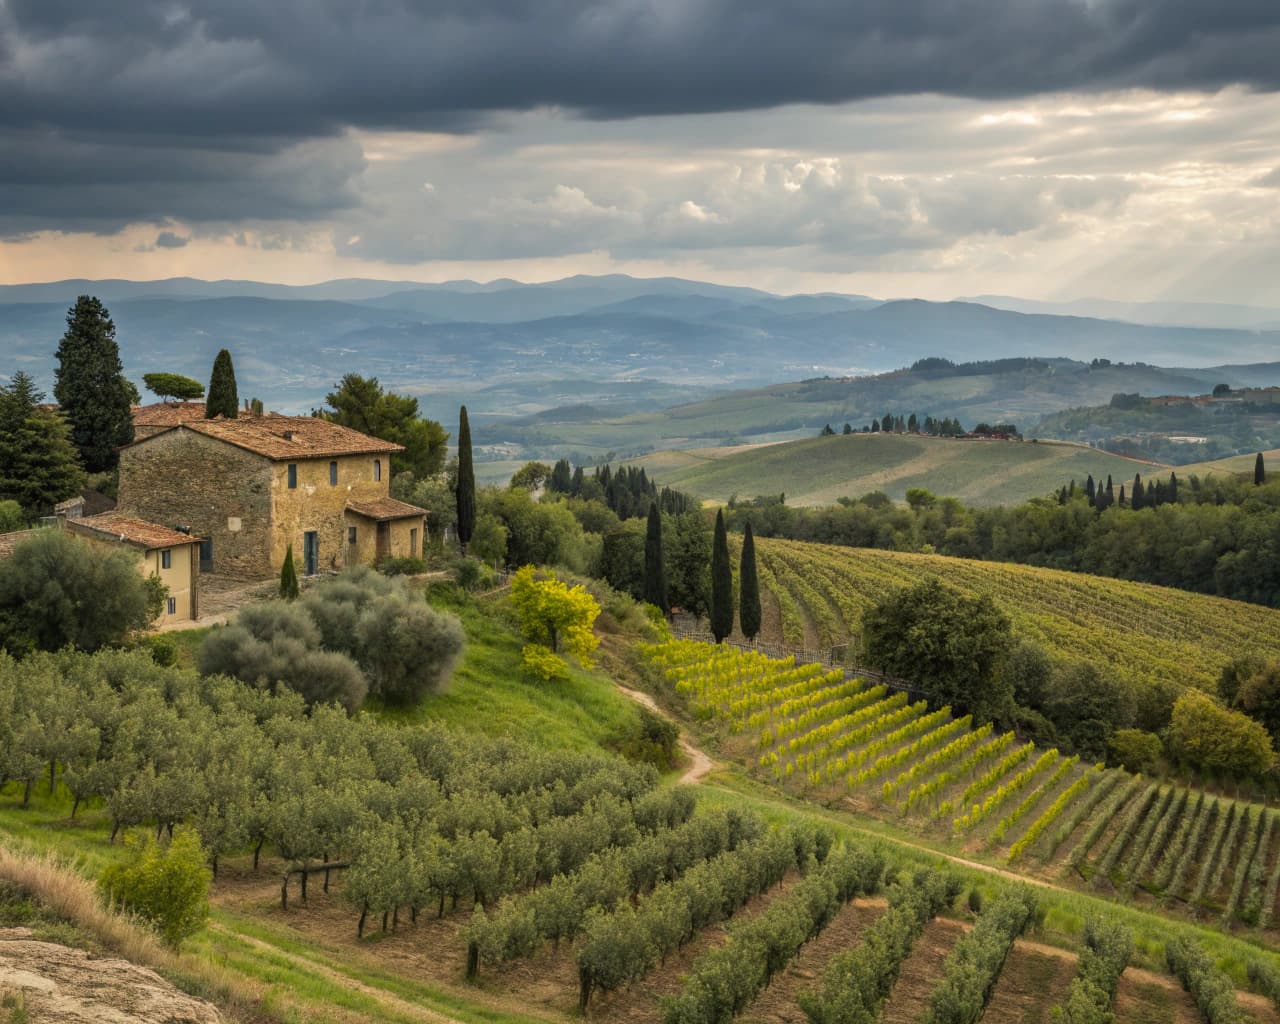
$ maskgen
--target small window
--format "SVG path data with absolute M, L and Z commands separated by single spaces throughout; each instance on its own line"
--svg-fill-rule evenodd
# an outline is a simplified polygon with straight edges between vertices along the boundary
M 287 470 L 288 488 L 292 489 L 296 489 L 297 485 L 297 464 L 288 464 Z
M 170 596 L 167 600 L 167 613 L 170 615 L 175 615 L 177 610 L 176 598 Z
M 338 482 L 338 465 L 337 461 L 331 461 L 329 464 L 329 481 L 331 486 L 336 486 Z
M 373 459 L 373 477 L 374 481 L 380 481 L 382 473 L 381 460 L 379 459 Z
M 418 528 L 411 528 L 410 533 L 410 556 L 416 558 L 418 555 Z
M 357 543 L 357 527 L 353 526 L 349 526 L 347 533 L 347 541 L 350 546 L 355 546 Z
M 166 570 L 171 569 L 172 553 L 171 549 L 166 549 L 161 551 L 161 568 Z

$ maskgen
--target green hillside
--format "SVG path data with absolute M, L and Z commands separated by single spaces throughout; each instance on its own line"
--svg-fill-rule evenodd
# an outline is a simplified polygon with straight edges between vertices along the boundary
M 1188 464 L 1178 468 L 1179 473 L 1204 475 L 1213 474 L 1253 474 L 1257 453 L 1248 453 L 1210 461 Z M 1280 471 L 1280 448 L 1263 451 L 1264 462 L 1268 470 L 1269 480 L 1271 471 Z
M 764 493 L 785 493 L 790 505 L 822 505 L 880 490 L 900 501 L 909 488 L 920 487 L 979 506 L 1014 504 L 1049 493 L 1073 478 L 1082 483 L 1089 474 L 1102 481 L 1110 474 L 1120 481 L 1158 467 L 1081 446 L 1050 442 L 1015 442 L 960 440 L 917 435 L 857 434 L 810 438 L 772 445 L 659 453 L 636 460 L 654 479 L 711 500 L 726 501 L 733 495 L 748 498 Z

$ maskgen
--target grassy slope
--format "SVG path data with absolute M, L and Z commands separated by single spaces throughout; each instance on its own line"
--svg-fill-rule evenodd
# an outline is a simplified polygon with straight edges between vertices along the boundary
M 1196 474 L 1203 475 L 1215 473 L 1222 474 L 1253 474 L 1257 453 L 1253 453 L 1204 462 L 1184 465 L 1176 467 L 1178 473 L 1187 475 Z M 1263 452 L 1264 462 L 1268 468 L 1275 467 L 1280 468 L 1280 449 L 1272 449 Z
M 943 496 L 953 496 L 971 504 L 986 506 L 1016 503 L 1046 494 L 1075 478 L 1081 485 L 1089 474 L 1101 480 L 1112 474 L 1117 483 L 1154 470 L 1152 465 L 1075 445 L 1046 442 L 984 442 L 905 435 L 857 434 L 814 438 L 749 449 L 724 448 L 660 454 L 637 459 L 659 482 L 723 502 L 735 494 L 746 497 L 782 491 L 792 505 L 824 505 L 844 496 L 855 497 L 879 489 L 900 501 L 910 487 L 923 487 Z
M 1120 666 L 1136 678 L 1161 677 L 1212 689 L 1223 666 L 1246 650 L 1268 658 L 1280 657 L 1280 610 L 1167 588 L 1050 569 L 919 554 L 833 547 L 799 542 L 760 540 L 757 548 L 763 566 L 780 560 L 812 583 L 828 575 L 843 601 L 843 635 L 859 633 L 861 611 L 891 588 L 935 576 L 965 592 L 988 595 L 1010 615 L 1019 634 L 1038 640 L 1061 657 L 1094 661 L 1104 672 Z

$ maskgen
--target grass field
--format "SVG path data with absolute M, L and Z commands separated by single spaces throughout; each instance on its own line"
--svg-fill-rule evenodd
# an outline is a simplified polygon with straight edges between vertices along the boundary
M 858 434 L 808 438 L 771 445 L 664 452 L 632 460 L 660 482 L 718 502 L 783 491 L 791 505 L 818 506 L 880 490 L 901 501 L 909 488 L 919 487 L 978 506 L 1009 505 L 1048 494 L 1073 479 L 1082 485 L 1089 474 L 1104 482 L 1109 474 L 1119 481 L 1164 468 L 1080 446 L 1055 442 L 1013 442 L 964 440 L 908 435 Z
M 1177 467 L 1178 473 L 1187 475 L 1228 474 L 1253 474 L 1257 453 L 1234 456 L 1222 459 L 1185 465 Z M 1263 451 L 1264 461 L 1269 470 L 1272 466 L 1280 472 L 1280 449 Z

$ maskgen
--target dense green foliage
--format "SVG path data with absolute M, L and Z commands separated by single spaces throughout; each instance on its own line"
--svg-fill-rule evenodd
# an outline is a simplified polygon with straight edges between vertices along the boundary
M 740 629 L 744 637 L 750 640 L 758 635 L 762 622 L 762 612 L 754 540 L 751 524 L 745 523 L 740 560 L 739 583 L 739 613 Z
M 354 710 L 370 693 L 391 704 L 408 704 L 444 685 L 461 653 L 465 639 L 455 617 L 432 609 L 400 578 L 388 578 L 360 566 L 311 588 L 298 602 L 278 601 L 244 607 L 230 625 L 213 629 L 202 644 L 198 660 L 202 673 L 228 675 L 270 691 L 282 686 L 299 692 L 309 704 L 336 701 Z
M 84 476 L 65 420 L 55 412 L 40 407 L 44 395 L 36 390 L 30 377 L 19 370 L 0 389 L 0 501 L 13 501 L 20 507 L 21 519 L 49 512 L 54 504 L 74 495 L 84 484 Z M 22 525 L 9 515 L 1 532 L 17 529 Z
M 160 614 L 166 590 L 156 577 L 147 578 L 138 573 L 138 551 L 125 546 L 113 547 L 87 542 L 57 530 L 43 530 L 19 544 L 9 558 L 0 560 L 0 647 L 17 656 L 35 650 L 54 651 L 68 645 L 87 652 L 121 643 L 131 634 L 148 626 Z
M 236 378 L 230 351 L 224 348 L 219 351 L 213 364 L 210 381 L 206 397 L 206 418 L 210 419 L 221 416 L 227 419 L 237 418 L 239 411 L 239 402 Z
M 403 446 L 404 450 L 391 453 L 390 463 L 392 474 L 411 472 L 417 480 L 433 477 L 443 469 L 449 436 L 439 422 L 419 416 L 419 399 L 384 390 L 376 377 L 368 378 L 349 372 L 326 397 L 327 407 L 318 411 L 315 415 L 374 437 Z
M 1100 513 L 1091 506 L 1082 486 L 1068 499 L 1046 498 L 1015 506 L 977 509 L 946 498 L 912 509 L 894 505 L 877 494 L 819 509 L 795 509 L 771 497 L 728 509 L 729 527 L 739 529 L 750 518 L 757 537 L 774 537 L 856 547 L 925 552 L 1070 570 L 1167 586 L 1280 607 L 1280 561 L 1271 556 L 1280 522 L 1280 482 L 1254 486 L 1245 480 L 1222 476 L 1192 477 L 1178 483 L 1176 500 L 1138 510 L 1117 503 Z
M 199 399 L 205 395 L 205 386 L 198 381 L 185 375 L 165 372 L 144 373 L 143 378 L 144 386 L 162 400 L 171 398 L 182 401 Z
M 457 535 L 464 555 L 476 527 L 476 493 L 471 436 L 466 407 L 462 405 L 459 414 L 458 447 L 458 469 L 455 490 Z
M 668 595 L 668 588 L 663 547 L 662 517 L 656 502 L 651 502 L 647 519 L 644 553 L 644 588 L 643 599 L 666 614 L 670 614 L 671 604 Z
M 285 558 L 282 564 L 278 587 L 278 595 L 282 600 L 289 601 L 295 600 L 299 597 L 300 589 L 293 553 L 292 544 L 287 546 Z
M 800 993 L 799 1002 L 811 1024 L 874 1024 L 898 977 L 902 965 L 928 921 L 953 904 L 962 887 L 958 878 L 933 871 L 920 871 L 907 880 L 900 880 L 890 891 L 888 909 L 868 930 L 857 946 L 831 958 L 817 986 Z
M 1085 948 L 1080 955 L 1076 977 L 1072 981 L 1067 997 L 1062 1004 L 1054 1009 L 1053 1019 L 1056 1024 L 1115 1024 L 1110 1009 L 1119 978 L 1133 952 L 1134 942 L 1132 933 L 1120 923 L 1095 918 L 1086 922 L 1084 938 Z
M 679 995 L 665 1002 L 664 1024 L 729 1024 L 791 960 L 805 943 L 818 935 L 850 899 L 877 891 L 886 865 L 882 852 L 845 846 L 830 851 L 819 868 L 810 871 L 800 883 L 751 919 L 730 925 L 728 942 L 710 950 L 697 959 Z
M 131 442 L 134 437 L 131 407 L 139 398 L 136 388 L 124 377 L 113 321 L 99 299 L 81 295 L 67 313 L 67 329 L 58 346 L 54 394 L 63 415 L 70 427 L 70 437 L 87 472 L 97 472 L 114 468 L 118 461 L 117 448 Z
M 722 510 L 717 510 L 711 560 L 711 590 L 710 617 L 711 631 L 718 643 L 732 633 L 734 621 L 734 602 L 732 572 L 727 543 L 726 528 Z
M 538 575 L 532 566 L 524 566 L 513 576 L 511 587 L 511 604 L 520 624 L 521 631 L 527 642 L 523 655 L 525 667 L 544 680 L 564 677 L 568 673 L 561 654 L 573 656 L 581 665 L 590 666 L 591 654 L 600 643 L 592 630 L 601 606 L 582 584 L 571 586 L 558 579 L 551 570 Z
M 168 844 L 163 845 L 146 834 L 135 844 L 130 861 L 108 865 L 99 879 L 99 888 L 107 900 L 153 924 L 167 943 L 174 948 L 203 927 L 209 915 L 209 891 L 211 876 L 198 833 L 189 826 L 176 829 Z
M 1216 968 L 1202 947 L 1193 940 L 1179 935 L 1167 942 L 1165 948 L 1167 964 L 1193 998 L 1207 1024 L 1244 1024 L 1250 1019 L 1240 1008 L 1236 1000 L 1234 987 L 1228 977 Z
M 1174 705 L 1170 727 L 1168 745 L 1173 755 L 1196 769 L 1236 777 L 1256 776 L 1270 770 L 1276 760 L 1271 739 L 1264 726 L 1243 714 L 1224 708 L 1205 695 L 1193 690 L 1181 696 Z
M 1010 889 L 1003 892 L 984 910 L 976 926 L 957 941 L 945 961 L 943 979 L 931 997 L 926 1024 L 974 1024 L 982 1014 L 1014 940 L 1029 926 L 1036 912 L 1036 897 L 1027 889 Z
M 863 651 L 871 666 L 913 683 L 938 704 L 965 708 L 981 723 L 1009 715 L 1012 687 L 1003 681 L 1000 670 L 1011 646 L 1009 619 L 988 598 L 968 597 L 934 578 L 889 594 L 863 616 Z

